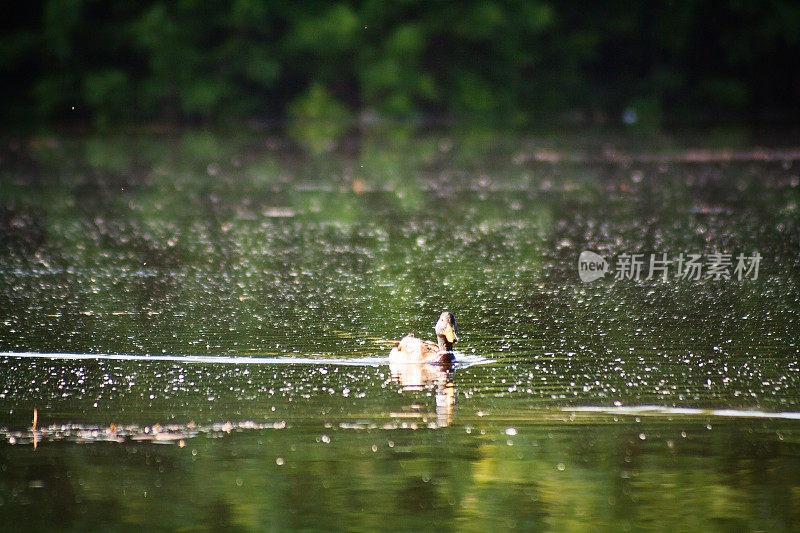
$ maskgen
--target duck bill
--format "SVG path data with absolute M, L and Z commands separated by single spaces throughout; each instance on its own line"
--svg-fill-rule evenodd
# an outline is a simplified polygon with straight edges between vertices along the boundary
M 447 326 L 444 333 L 447 340 L 450 344 L 458 340 L 454 332 L 452 326 L 448 325 Z

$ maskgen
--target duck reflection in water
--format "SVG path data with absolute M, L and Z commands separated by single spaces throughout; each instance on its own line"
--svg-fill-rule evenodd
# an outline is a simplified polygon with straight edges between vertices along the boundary
M 436 389 L 436 403 L 437 425 L 442 428 L 451 422 L 456 395 L 452 378 L 454 371 L 454 362 L 453 345 L 458 339 L 456 335 L 457 326 L 453 314 L 448 312 L 442 312 L 434 328 L 437 336 L 437 343 L 422 340 L 410 335 L 404 336 L 390 353 L 389 360 L 390 372 L 393 380 L 401 385 L 404 390 L 420 390 L 433 385 Z

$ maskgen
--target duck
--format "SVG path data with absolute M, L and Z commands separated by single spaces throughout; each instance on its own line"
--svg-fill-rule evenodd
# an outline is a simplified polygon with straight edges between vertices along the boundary
M 437 337 L 437 343 L 420 339 L 411 334 L 404 336 L 391 351 L 389 357 L 390 365 L 407 364 L 437 363 L 441 365 L 450 365 L 454 362 L 453 345 L 459 340 L 456 334 L 457 326 L 454 315 L 447 311 L 443 311 L 439 317 L 434 329 Z

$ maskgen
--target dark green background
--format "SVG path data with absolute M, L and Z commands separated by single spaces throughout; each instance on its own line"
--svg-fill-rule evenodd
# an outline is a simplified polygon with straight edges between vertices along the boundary
M 695 122 L 721 121 L 796 122 L 798 117 L 800 5 L 792 0 L 734 0 L 659 2 L 573 2 L 507 0 L 460 2 L 400 1 L 345 1 L 268 2 L 248 0 L 226 2 L 137 0 L 122 2 L 87 0 L 51 0 L 6 7 L 0 32 L 0 124 L 7 129 L 58 125 L 189 124 L 296 121 L 374 117 L 488 120 L 525 126 L 544 119 L 577 122 L 618 122 L 626 109 L 634 109 L 639 126 L 658 127 L 667 119 Z

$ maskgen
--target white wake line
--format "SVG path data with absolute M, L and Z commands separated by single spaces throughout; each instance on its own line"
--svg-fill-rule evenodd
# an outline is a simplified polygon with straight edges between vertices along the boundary
M 326 365 L 349 366 L 374 366 L 387 365 L 389 361 L 388 357 L 338 358 L 319 358 L 286 356 L 282 357 L 261 357 L 243 356 L 239 357 L 207 355 L 153 355 L 54 353 L 24 352 L 0 352 L 0 357 L 29 358 L 57 360 L 101 360 L 124 361 L 162 361 L 180 363 L 214 364 L 255 365 Z M 475 356 L 458 355 L 455 365 L 457 369 L 469 366 L 488 363 L 490 360 Z
M 581 412 L 623 415 L 655 416 L 676 415 L 725 417 L 738 418 L 770 418 L 800 420 L 800 412 L 770 412 L 755 410 L 721 409 L 681 408 L 646 405 L 644 406 L 611 406 L 607 407 L 593 406 L 562 408 L 563 412 Z
M 94 354 L 60 353 L 18 352 L 0 352 L 0 356 L 5 357 L 68 360 L 102 360 L 125 361 L 162 361 L 182 363 L 217 364 L 239 364 L 243 365 L 262 364 L 318 364 L 361 366 L 377 366 L 388 363 L 388 358 L 382 357 L 358 358 L 359 359 L 284 357 L 261 357 L 243 356 L 239 357 L 206 355 L 145 355 L 123 354 Z

